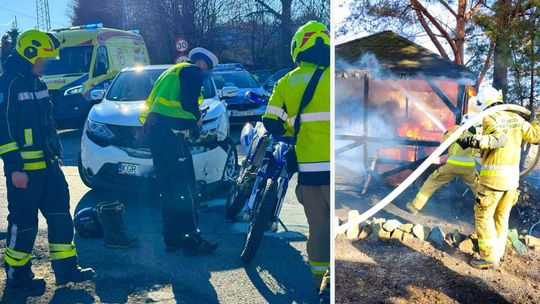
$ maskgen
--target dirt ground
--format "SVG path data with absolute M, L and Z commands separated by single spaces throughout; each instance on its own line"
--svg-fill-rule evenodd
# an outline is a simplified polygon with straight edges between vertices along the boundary
M 529 250 L 526 254 L 518 254 L 512 248 L 507 246 L 505 259 L 496 270 L 477 270 L 469 266 L 470 256 L 447 244 L 438 250 L 429 243 L 415 239 L 406 243 L 381 241 L 371 239 L 351 241 L 342 236 L 337 236 L 335 249 L 336 267 L 336 303 L 540 303 L 540 251 Z M 404 211 L 405 204 L 413 198 L 418 188 L 411 188 L 375 216 L 390 219 L 395 218 L 404 223 L 409 222 L 418 223 L 431 227 L 437 224 L 446 234 L 456 229 L 465 234 L 474 233 L 473 220 L 473 197 L 470 192 L 462 195 L 466 187 L 460 182 L 452 182 L 435 194 L 421 213 L 415 217 Z M 393 188 L 372 182 L 370 190 L 365 196 L 360 196 L 361 187 L 359 179 L 338 179 L 336 189 L 336 215 L 342 220 L 346 220 L 348 210 L 359 209 L 362 213 L 384 197 Z M 522 180 L 521 187 L 522 195 L 517 206 L 513 208 L 511 215 L 510 228 L 516 228 L 521 232 L 540 220 L 540 172 L 537 171 Z M 540 226 L 532 234 L 538 237 L 540 233 Z

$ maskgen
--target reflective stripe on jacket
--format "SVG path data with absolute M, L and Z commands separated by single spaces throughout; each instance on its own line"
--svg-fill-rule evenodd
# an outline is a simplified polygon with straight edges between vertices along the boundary
M 139 120 L 144 124 L 149 113 L 157 113 L 169 117 L 190 120 L 197 120 L 198 118 L 191 112 L 186 110 L 181 101 L 182 90 L 180 78 L 180 74 L 183 69 L 189 67 L 195 67 L 197 66 L 189 62 L 182 62 L 171 67 L 161 74 L 154 86 L 146 102 L 146 108 L 140 115 Z M 200 93 L 198 102 L 200 105 L 204 99 Z
M 60 157 L 62 151 L 59 137 L 56 131 L 52 117 L 52 105 L 47 86 L 41 79 L 30 72 L 31 67 L 27 61 L 18 55 L 11 55 L 6 61 L 6 70 L 0 77 L 0 156 L 4 163 L 4 173 L 8 175 L 15 171 L 44 170 L 53 158 Z
M 299 183 L 306 185 L 322 185 L 330 183 L 330 74 L 330 70 L 328 67 L 322 75 L 314 94 L 313 98 L 304 109 L 300 117 L 301 121 L 300 131 L 297 135 L 295 149 L 299 166 Z M 263 121 L 276 121 L 283 126 L 281 132 L 289 136 L 294 134 L 294 125 L 298 120 L 298 112 L 302 97 L 310 80 L 314 73 L 317 66 L 311 63 L 301 62 L 299 67 L 290 72 L 278 81 L 270 98 L 266 112 L 263 117 Z
M 519 166 L 521 158 L 521 145 L 523 140 L 529 143 L 538 143 L 540 140 L 540 127 L 537 122 L 530 123 L 517 114 L 505 111 L 498 111 L 484 118 L 483 123 L 483 134 L 478 137 L 482 158 L 482 167 L 480 173 L 479 183 L 496 190 L 505 191 L 516 189 L 519 185 Z
M 449 156 L 446 162 L 448 164 L 459 166 L 470 167 L 475 167 L 476 164 L 474 156 L 475 150 L 471 148 L 464 149 L 457 143 L 453 143 L 450 147 L 448 151 Z M 447 131 L 444 136 L 443 141 L 450 137 L 452 133 L 456 131 L 460 127 L 457 125 Z M 473 135 L 469 131 L 465 131 L 461 137 L 466 137 Z

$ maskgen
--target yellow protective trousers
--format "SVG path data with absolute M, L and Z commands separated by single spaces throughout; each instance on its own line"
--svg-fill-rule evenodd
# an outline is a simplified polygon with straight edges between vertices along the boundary
M 296 194 L 299 201 L 303 206 L 308 222 L 309 228 L 309 232 L 307 244 L 307 250 L 309 262 L 315 286 L 319 290 L 324 275 L 330 267 L 330 185 L 302 185 L 298 184 L 296 188 Z
M 505 191 L 499 191 L 480 184 L 478 186 L 474 208 L 475 216 L 475 227 L 478 238 L 480 254 L 481 259 L 491 262 L 498 262 L 504 254 L 508 231 L 508 224 L 511 208 L 516 203 L 520 192 L 516 189 Z
M 431 196 L 439 189 L 457 177 L 461 178 L 474 193 L 476 188 L 475 183 L 477 176 L 476 170 L 474 166 L 463 166 L 447 163 L 433 172 L 422 186 L 412 203 L 417 210 L 421 210 L 425 205 Z

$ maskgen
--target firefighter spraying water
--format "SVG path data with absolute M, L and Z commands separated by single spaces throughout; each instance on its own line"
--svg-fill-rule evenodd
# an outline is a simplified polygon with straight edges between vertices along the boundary
M 519 113 L 524 116 L 528 117 L 532 113 L 527 109 L 518 105 L 508 104 L 501 104 L 498 102 L 497 104 L 493 104 L 458 128 L 445 140 L 441 144 L 423 163 L 396 188 L 378 203 L 362 214 L 353 221 L 348 222 L 337 227 L 336 231 L 338 234 L 343 233 L 348 229 L 367 220 L 377 213 L 396 198 L 405 190 L 419 177 L 428 169 L 430 165 L 440 157 L 452 144 L 456 142 L 464 132 L 473 126 L 479 124 L 487 117 L 501 111 L 510 112 L 510 111 Z M 536 130 L 539 128 L 537 122 L 529 125 Z M 528 124 L 525 120 L 521 121 L 524 125 Z M 487 133 L 485 129 L 483 133 Z
M 414 200 L 406 205 L 407 210 L 413 214 L 417 214 L 424 206 L 432 195 L 443 186 L 458 177 L 464 181 L 471 190 L 475 190 L 476 171 L 475 150 L 471 148 L 463 149 L 457 142 L 449 147 L 449 157 L 444 165 L 434 171 L 422 186 Z M 462 134 L 462 137 L 468 136 L 476 134 L 476 128 L 473 126 Z M 454 130 L 458 129 L 460 125 L 456 125 L 450 130 L 445 133 L 444 139 L 448 138 Z M 465 114 L 461 124 L 465 124 L 474 114 Z
M 480 150 L 482 162 L 479 179 L 477 185 L 474 209 L 475 227 L 478 238 L 480 257 L 471 259 L 470 265 L 480 269 L 487 269 L 495 267 L 503 257 L 508 234 L 508 223 L 512 207 L 517 203 L 520 172 L 519 166 L 521 159 L 521 146 L 523 141 L 532 144 L 540 143 L 540 125 L 537 120 L 530 123 L 518 114 L 504 110 L 485 115 L 482 122 L 483 133 L 460 138 L 457 142 L 463 149 L 471 148 Z M 486 86 L 480 89 L 477 98 L 479 104 L 484 112 L 488 109 L 503 103 L 502 92 L 497 90 L 490 86 Z

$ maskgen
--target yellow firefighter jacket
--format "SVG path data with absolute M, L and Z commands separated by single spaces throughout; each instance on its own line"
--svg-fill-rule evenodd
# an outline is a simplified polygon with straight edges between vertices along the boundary
M 475 153 L 475 149 L 471 148 L 464 149 L 456 142 L 450 146 L 448 152 L 449 156 L 446 162 L 448 164 L 463 167 L 475 167 L 475 161 L 474 157 Z M 460 126 L 456 125 L 446 132 L 444 136 L 443 141 L 452 135 L 452 133 L 456 131 Z M 467 129 L 461 137 L 471 136 L 472 135 Z
M 482 164 L 479 183 L 493 189 L 501 191 L 506 191 L 518 188 L 519 184 L 521 149 L 522 140 L 531 143 L 538 143 L 540 140 L 540 125 L 537 121 L 530 123 L 517 114 L 506 111 L 500 111 L 483 118 L 483 134 L 476 138 L 479 142 L 479 146 L 481 150 Z

